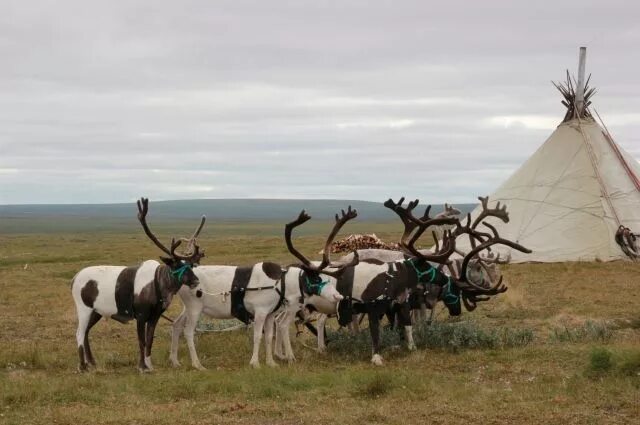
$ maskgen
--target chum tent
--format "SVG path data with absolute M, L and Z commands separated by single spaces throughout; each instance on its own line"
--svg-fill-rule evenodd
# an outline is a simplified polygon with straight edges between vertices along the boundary
M 587 50 L 582 47 L 578 82 L 572 81 L 567 72 L 567 83 L 555 85 L 564 96 L 567 110 L 564 120 L 537 151 L 489 197 L 489 206 L 493 207 L 497 201 L 507 205 L 510 220 L 507 224 L 493 218 L 487 221 L 497 228 L 501 237 L 517 242 L 532 250 L 532 254 L 526 254 L 498 245 L 493 248 L 503 256 L 511 254 L 511 262 L 608 261 L 628 258 L 615 240 L 616 232 L 621 225 L 636 231 L 640 230 L 640 166 L 636 160 L 615 143 L 604 124 L 599 125 L 589 111 L 590 99 L 595 91 L 588 88 L 588 80 L 584 83 L 584 60 Z M 459 248 L 468 250 L 468 241 L 458 241 Z M 471 214 L 475 218 L 482 209 L 479 205 Z

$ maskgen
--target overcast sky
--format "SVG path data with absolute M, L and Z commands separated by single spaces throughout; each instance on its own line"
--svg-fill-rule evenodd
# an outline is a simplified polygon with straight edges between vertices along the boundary
M 428 202 L 464 202 L 494 191 L 546 138 L 565 115 L 560 96 L 549 81 L 563 79 L 565 69 L 576 70 L 579 45 L 588 46 L 587 69 L 599 91 L 593 103 L 621 147 L 640 159 L 640 4 L 629 1 L 464 1 L 183 1 L 0 1 L 0 204 L 128 202 L 143 195 L 155 199 L 220 198 L 336 198 L 380 201 L 404 195 Z

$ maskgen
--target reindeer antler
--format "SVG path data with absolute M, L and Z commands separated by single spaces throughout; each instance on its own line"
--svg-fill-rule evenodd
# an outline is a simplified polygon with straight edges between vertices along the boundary
M 421 218 L 416 218 L 411 211 L 420 203 L 417 199 L 409 204 L 406 208 L 402 207 L 403 197 L 399 202 L 395 204 L 390 198 L 384 205 L 388 208 L 392 209 L 400 218 L 405 226 L 405 230 L 399 243 L 400 247 L 414 256 L 429 261 L 441 263 L 445 263 L 449 257 L 455 250 L 455 238 L 452 239 L 451 234 L 447 232 L 447 237 L 443 241 L 442 251 L 432 255 L 419 252 L 419 250 L 415 248 L 415 244 L 429 227 L 448 224 L 454 224 L 458 223 L 457 218 L 451 217 L 443 217 L 433 218 L 429 215 L 431 208 L 431 204 L 426 207 L 425 212 Z M 416 228 L 418 229 L 408 241 L 411 232 Z
M 532 251 L 517 243 L 500 237 L 496 228 L 488 223 L 483 221 L 483 224 L 490 229 L 493 234 L 490 238 L 471 250 L 464 258 L 462 263 L 460 275 L 460 280 L 465 282 L 476 290 L 478 290 L 484 293 L 494 290 L 500 286 L 502 282 L 502 276 L 498 283 L 489 289 L 479 287 L 468 280 L 466 274 L 467 268 L 470 260 L 484 250 L 489 248 L 491 246 L 498 244 L 505 245 L 524 253 L 531 253 Z
M 347 267 L 355 266 L 359 261 L 359 256 L 357 251 L 353 251 L 353 258 L 347 263 L 336 264 L 331 262 L 330 257 L 331 244 L 343 225 L 357 216 L 357 211 L 349 206 L 347 212 L 341 209 L 341 216 L 335 215 L 335 224 L 325 242 L 323 254 L 323 259 L 317 267 L 305 256 L 294 247 L 291 238 L 293 229 L 308 221 L 312 218 L 303 210 L 300 214 L 297 219 L 289 223 L 285 227 L 285 241 L 288 249 L 294 256 L 300 260 L 304 268 L 319 273 L 321 273 L 336 277 Z M 327 268 L 335 268 L 336 270 L 330 272 L 325 270 Z
M 505 204 L 501 209 L 499 200 L 494 208 L 488 208 L 489 196 L 485 197 L 478 197 L 481 203 L 482 207 L 482 212 L 475 219 L 471 227 L 471 228 L 475 230 L 479 223 L 483 221 L 487 217 L 492 216 L 501 219 L 505 223 L 509 223 L 509 216 Z
M 330 258 L 331 246 L 335 237 L 340 230 L 346 222 L 357 217 L 357 211 L 352 209 L 349 205 L 347 212 L 341 209 L 341 217 L 339 217 L 337 213 L 335 216 L 335 224 L 332 230 L 327 238 L 323 252 L 323 259 L 321 263 L 318 268 L 323 269 L 332 264 Z M 351 265 L 352 264 L 348 264 L 344 267 Z M 334 264 L 333 267 L 337 267 Z
M 390 197 L 383 205 L 396 213 L 400 218 L 404 226 L 404 230 L 399 243 L 401 247 L 406 243 L 411 234 L 418 226 L 416 223 L 417 219 L 413 220 L 408 217 L 412 215 L 412 211 L 419 203 L 418 199 L 410 202 L 406 208 L 401 206 L 405 198 L 403 197 L 396 203 Z M 425 212 L 428 214 L 429 209 Z
M 199 247 L 195 242 L 195 239 L 202 229 L 206 218 L 202 217 L 200 225 L 197 229 L 192 240 L 194 241 L 192 251 L 189 255 L 181 255 L 175 252 L 177 248 L 181 245 L 182 241 L 172 238 L 170 248 L 168 250 L 165 245 L 161 243 L 151 231 L 146 220 L 148 209 L 149 199 L 144 197 L 137 201 L 138 213 L 138 219 L 142 226 L 145 233 L 154 243 L 158 248 L 171 257 L 177 260 L 181 260 L 194 263 L 199 261 L 205 254 L 200 252 Z

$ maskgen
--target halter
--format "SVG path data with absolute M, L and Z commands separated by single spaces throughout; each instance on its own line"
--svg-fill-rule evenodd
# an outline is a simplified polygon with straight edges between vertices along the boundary
M 185 262 L 182 266 L 175 270 L 172 270 L 171 273 L 173 276 L 177 276 L 178 282 L 179 280 L 180 285 L 182 285 L 182 278 L 185 272 L 188 270 L 192 269 L 192 266 L 186 263 Z
M 420 271 L 416 266 L 412 259 L 409 259 L 404 262 L 410 264 L 415 271 L 418 279 L 418 282 L 423 283 L 433 283 L 436 277 L 436 270 L 433 266 L 429 265 L 429 269 L 425 271 Z M 442 297 L 443 302 L 447 305 L 453 305 L 458 303 L 460 299 L 459 295 L 453 292 L 452 287 L 451 278 L 447 275 L 447 283 L 444 287 L 444 293 Z M 421 280 L 424 275 L 430 275 L 428 282 L 422 282 Z
M 429 269 L 425 271 L 420 271 L 416 266 L 412 259 L 409 259 L 405 261 L 406 263 L 410 264 L 415 271 L 418 279 L 418 282 L 423 283 L 432 283 L 435 279 L 436 274 L 436 270 L 433 266 L 429 265 Z M 421 282 L 422 277 L 426 275 L 430 275 L 429 280 L 428 282 Z
M 460 296 L 454 293 L 451 288 L 451 281 L 450 277 L 447 277 L 448 281 L 447 285 L 444 287 L 446 288 L 443 297 L 443 302 L 447 305 L 453 305 L 458 303 L 460 298 Z
M 305 283 L 304 288 L 307 294 L 313 295 L 317 295 L 319 296 L 325 286 L 330 283 L 330 280 L 324 281 L 317 275 L 319 282 L 311 282 L 309 278 L 308 274 L 305 274 Z

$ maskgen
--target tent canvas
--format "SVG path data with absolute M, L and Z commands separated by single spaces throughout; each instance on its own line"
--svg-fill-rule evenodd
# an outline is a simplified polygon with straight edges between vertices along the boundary
M 627 258 L 614 239 L 620 224 L 635 230 L 640 229 L 640 166 L 637 161 L 616 144 L 605 129 L 596 122 L 587 109 L 590 103 L 586 94 L 583 112 L 568 113 L 565 119 L 538 150 L 505 182 L 490 197 L 490 206 L 498 201 L 508 206 L 510 220 L 507 224 L 491 218 L 487 221 L 498 229 L 501 236 L 519 243 L 532 250 L 532 254 L 524 254 L 504 246 L 493 247 L 503 256 L 510 254 L 512 262 L 608 261 Z M 469 248 L 467 241 L 459 241 L 458 246 L 464 250 Z M 472 213 L 472 217 L 476 217 L 482 209 L 479 205 Z

